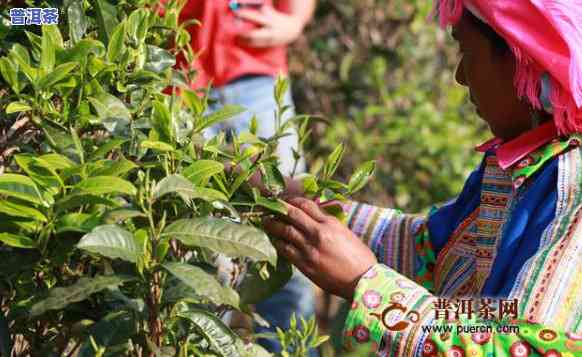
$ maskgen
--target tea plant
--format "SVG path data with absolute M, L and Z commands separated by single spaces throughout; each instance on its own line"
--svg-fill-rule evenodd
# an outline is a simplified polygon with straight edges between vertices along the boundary
M 328 340 L 328 336 L 319 336 L 317 326 L 314 319 L 307 321 L 303 318 L 300 319 L 301 326 L 298 325 L 296 317 L 292 315 L 289 330 L 284 331 L 278 327 L 276 329 L 276 333 L 273 337 L 277 337 L 281 344 L 282 348 L 282 357 L 306 356 L 310 350 L 316 348 Z
M 257 344 L 239 337 L 220 319 L 227 310 L 238 310 L 260 320 L 250 306 L 281 288 L 293 273 L 288 263 L 277 255 L 269 237 L 259 228 L 262 216 L 287 214 L 281 195 L 285 190 L 285 180 L 277 168 L 276 145 L 291 125 L 297 124 L 302 143 L 309 134 L 306 116 L 298 116 L 283 123 L 280 119 L 288 108 L 280 104 L 289 84 L 279 79 L 274 95 L 279 105 L 276 117 L 278 131 L 270 138 L 257 137 L 256 120 L 246 132 L 227 143 L 224 135 L 205 139 L 204 130 L 241 113 L 245 109 L 231 105 L 209 114 L 206 91 L 193 91 L 188 84 L 196 74 L 189 69 L 175 69 L 175 56 L 185 56 L 189 63 L 195 60 L 187 27 L 198 24 L 177 22 L 183 1 L 168 0 L 162 14 L 155 0 L 126 0 L 111 4 L 104 0 L 71 0 L 60 2 L 43 1 L 41 6 L 58 6 L 64 18 L 59 25 L 38 28 L 0 27 L 0 160 L 0 349 L 1 355 L 84 356 L 172 356 L 177 355 L 258 356 L 267 354 Z M 346 185 L 331 179 L 344 152 L 340 145 L 318 175 L 304 175 L 305 192 L 322 200 L 341 199 L 364 186 L 374 169 L 373 163 L 365 163 Z M 281 336 L 292 356 L 323 341 L 312 322 Z M 262 178 L 262 190 L 249 183 L 250 178 Z

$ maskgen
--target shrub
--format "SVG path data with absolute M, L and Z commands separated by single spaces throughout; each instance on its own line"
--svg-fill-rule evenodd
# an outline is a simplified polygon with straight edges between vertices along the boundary
M 207 115 L 207 95 L 190 90 L 187 84 L 194 74 L 173 69 L 178 54 L 194 59 L 185 27 L 193 23 L 178 24 L 179 0 L 168 1 L 163 18 L 154 10 L 158 0 L 125 0 L 113 5 L 104 0 L 58 2 L 63 19 L 59 25 L 34 28 L 0 27 L 0 108 L 2 136 L 0 142 L 0 264 L 0 354 L 14 355 L 180 355 L 259 356 L 267 353 L 249 340 L 244 341 L 220 320 L 228 310 L 237 309 L 262 322 L 249 306 L 275 291 L 289 279 L 292 269 L 284 259 L 278 258 L 269 238 L 260 228 L 261 216 L 286 213 L 279 195 L 286 187 L 274 154 L 277 142 L 289 125 L 300 124 L 301 141 L 307 135 L 307 117 L 301 115 L 283 124 L 272 138 L 257 138 L 255 125 L 228 144 L 222 134 L 207 141 L 202 131 L 243 111 L 233 105 Z M 304 181 L 309 192 L 327 199 L 341 198 L 362 188 L 375 167 L 368 162 L 345 184 L 331 180 L 343 153 L 341 146 L 331 156 L 318 176 L 307 175 Z M 312 321 L 278 334 L 293 356 L 324 341 Z M 251 187 L 247 180 L 260 171 L 267 192 Z M 279 103 L 287 88 L 287 81 L 279 80 L 274 95 Z M 230 270 L 217 263 L 229 256 Z M 279 104 L 277 119 L 288 109 Z M 48 0 L 40 6 L 55 5 Z M 0 10 L 5 18 L 7 7 Z

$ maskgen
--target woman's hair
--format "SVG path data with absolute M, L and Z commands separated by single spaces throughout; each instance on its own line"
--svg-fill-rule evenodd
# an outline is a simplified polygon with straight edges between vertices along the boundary
M 506 52 L 510 50 L 509 46 L 505 40 L 490 27 L 490 26 L 479 19 L 469 11 L 465 11 L 465 13 L 468 18 L 479 30 L 483 35 L 487 37 L 492 44 L 495 51 L 499 54 L 506 54 Z

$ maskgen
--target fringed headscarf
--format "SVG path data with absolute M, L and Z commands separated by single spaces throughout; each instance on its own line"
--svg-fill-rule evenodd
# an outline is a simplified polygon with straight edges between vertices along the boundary
M 535 109 L 544 109 L 552 113 L 559 133 L 565 135 L 576 132 L 582 132 L 582 0 L 435 0 L 435 13 L 438 17 L 440 26 L 444 28 L 457 23 L 466 9 L 491 27 L 507 42 L 516 58 L 517 63 L 514 81 L 519 97 L 526 97 Z

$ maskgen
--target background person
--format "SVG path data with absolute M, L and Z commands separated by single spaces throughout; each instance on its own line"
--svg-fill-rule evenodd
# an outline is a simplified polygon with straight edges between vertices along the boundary
M 180 22 L 198 18 L 202 25 L 189 27 L 192 38 L 191 46 L 199 56 L 194 64 L 178 63 L 185 66 L 193 65 L 198 71 L 198 76 L 193 88 L 203 88 L 211 84 L 210 98 L 215 101 L 209 110 L 218 110 L 222 105 L 232 104 L 244 107 L 246 112 L 224 123 L 211 128 L 204 134 L 211 137 L 222 131 L 239 133 L 248 129 L 253 115 L 258 119 L 258 137 L 271 137 L 275 132 L 274 114 L 277 107 L 274 97 L 275 80 L 278 75 L 287 74 L 287 46 L 302 34 L 303 29 L 312 17 L 315 9 L 316 0 L 283 0 L 279 1 L 265 0 L 189 0 L 180 14 Z M 298 271 L 284 288 L 262 303 L 257 304 L 256 309 L 273 327 L 269 329 L 257 327 L 257 332 L 274 332 L 274 327 L 288 328 L 292 313 L 308 318 L 314 316 L 315 300 L 312 284 Z M 279 140 L 278 151 L 280 169 L 283 174 L 290 175 L 294 167 L 293 150 L 298 150 L 297 133 L 291 128 L 289 135 Z M 280 348 L 276 340 L 259 340 L 270 352 L 278 352 Z M 287 91 L 283 104 L 293 107 L 291 92 Z M 302 158 L 294 171 L 299 174 L 306 169 Z M 285 113 L 283 121 L 295 114 L 293 108 Z
M 479 115 L 486 121 L 495 138 L 477 148 L 484 153 L 482 164 L 469 176 L 459 197 L 424 217 L 357 203 L 348 204 L 348 227 L 325 213 L 313 201 L 298 197 L 289 200 L 288 217 L 266 221 L 267 232 L 281 239 L 276 242 L 277 249 L 323 289 L 353 301 L 344 330 L 345 345 L 349 350 L 368 345 L 380 355 L 399 356 L 476 356 L 492 354 L 514 356 L 552 356 L 579 355 L 582 350 L 582 290 L 579 286 L 582 263 L 582 229 L 579 218 L 582 205 L 582 152 L 580 148 L 582 123 L 582 2 L 567 0 L 542 1 L 514 0 L 441 0 L 437 6 L 441 26 L 453 25 L 453 36 L 459 43 L 461 59 L 456 74 L 457 81 L 468 88 Z M 484 322 L 500 328 L 509 323 L 520 328 L 509 333 L 458 333 L 454 328 L 450 333 L 438 335 L 421 327 L 444 323 L 471 325 Z M 475 309 L 449 304 L 446 299 L 463 298 Z M 299 185 L 291 185 L 297 196 Z M 478 311 L 472 301 L 481 304 Z

